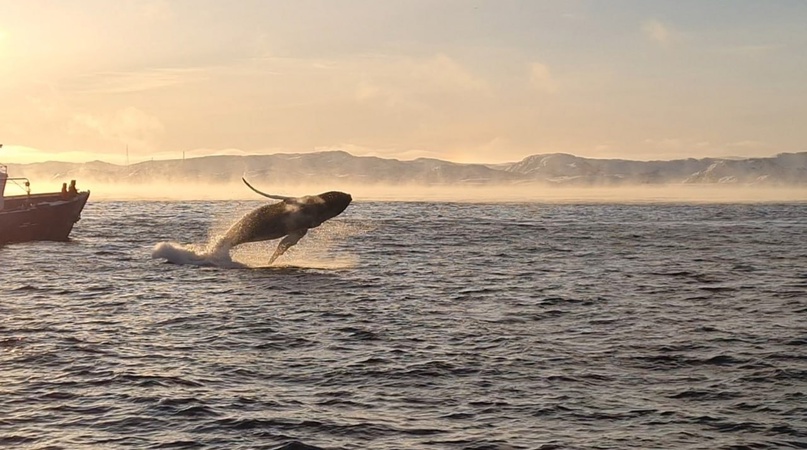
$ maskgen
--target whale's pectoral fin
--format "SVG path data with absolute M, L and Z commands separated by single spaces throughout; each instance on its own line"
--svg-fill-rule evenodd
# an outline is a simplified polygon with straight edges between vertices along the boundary
M 301 229 L 293 232 L 284 237 L 280 242 L 274 253 L 270 259 L 269 262 L 270 265 L 280 256 L 287 250 L 298 242 L 302 237 L 306 235 L 308 229 Z

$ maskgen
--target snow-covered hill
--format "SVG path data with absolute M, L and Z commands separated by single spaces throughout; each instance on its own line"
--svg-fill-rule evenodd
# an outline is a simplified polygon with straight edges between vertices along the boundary
M 337 182 L 355 184 L 479 185 L 538 183 L 577 186 L 612 186 L 638 184 L 678 184 L 709 183 L 756 185 L 807 185 L 807 152 L 782 154 L 766 158 L 734 159 L 707 158 L 664 161 L 635 161 L 615 159 L 593 159 L 558 153 L 530 156 L 516 163 L 492 165 L 455 163 L 436 159 L 418 159 L 410 161 L 372 157 L 356 157 L 341 150 L 317 153 L 240 156 L 215 156 L 175 160 L 150 161 L 124 166 L 97 161 L 86 163 L 50 162 L 9 166 L 10 174 L 40 180 L 80 179 L 84 182 L 123 183 L 171 182 L 176 183 L 221 183 L 236 182 L 243 176 L 255 181 L 279 184 L 296 184 Z
M 704 183 L 725 183 L 782 185 L 807 184 L 807 152 L 783 154 L 768 158 L 724 159 L 711 158 L 664 161 L 636 161 L 613 159 L 591 159 L 565 154 L 534 155 L 504 168 L 509 172 L 521 174 L 533 180 L 544 181 L 557 184 L 592 185 Z

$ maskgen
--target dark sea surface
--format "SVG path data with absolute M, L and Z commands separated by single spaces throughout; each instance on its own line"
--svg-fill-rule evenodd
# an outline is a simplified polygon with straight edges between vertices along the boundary
M 353 203 L 343 215 L 313 231 L 272 267 L 265 267 L 276 243 L 250 244 L 233 252 L 234 264 L 182 265 L 151 257 L 158 243 L 203 244 L 259 202 L 94 202 L 91 198 L 68 243 L 18 243 L 0 248 L 0 447 L 19 449 L 143 449 L 176 448 L 262 449 L 315 447 L 325 449 L 762 449 L 807 448 L 807 204 L 638 205 L 586 204 Z

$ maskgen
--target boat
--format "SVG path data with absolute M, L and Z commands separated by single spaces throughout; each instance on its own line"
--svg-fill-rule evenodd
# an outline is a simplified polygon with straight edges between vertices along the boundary
M 7 166 L 0 164 L 0 246 L 10 243 L 14 243 L 34 241 L 67 241 L 75 223 L 80 220 L 81 213 L 89 197 L 90 191 L 78 191 L 75 184 L 75 180 L 71 180 L 69 189 L 64 182 L 61 192 L 31 194 L 30 181 L 26 178 L 9 178 Z M 18 195 L 5 195 L 5 189 L 9 182 L 22 188 L 26 193 Z

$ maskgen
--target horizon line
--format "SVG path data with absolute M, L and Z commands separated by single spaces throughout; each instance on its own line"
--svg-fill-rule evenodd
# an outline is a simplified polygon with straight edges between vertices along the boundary
M 783 155 L 807 153 L 807 151 L 794 152 L 780 152 L 767 156 L 722 156 L 684 157 L 669 159 L 649 159 L 645 160 L 624 158 L 600 158 L 576 155 L 571 153 L 563 152 L 537 153 L 525 156 L 519 160 L 495 163 L 479 162 L 470 163 L 453 161 L 446 159 L 427 157 L 420 157 L 412 159 L 403 159 L 373 155 L 355 155 L 345 150 L 332 149 L 308 152 L 285 152 L 237 155 L 231 154 L 216 154 L 185 157 L 185 151 L 182 152 L 183 156 L 178 158 L 160 159 L 151 158 L 132 163 L 120 164 L 97 159 L 78 162 L 77 161 L 50 160 L 22 163 L 1 163 L 7 165 L 30 165 L 54 163 L 69 164 L 80 164 L 101 163 L 124 167 L 159 161 L 164 162 L 194 160 L 208 158 L 235 157 L 239 158 L 252 157 L 293 156 L 313 155 L 333 153 L 339 153 L 348 155 L 354 158 L 374 158 L 393 161 L 410 162 L 421 160 L 432 160 L 461 165 L 473 165 L 496 166 L 514 164 L 536 157 L 561 155 L 590 160 L 613 161 L 652 162 L 667 162 L 685 160 L 703 160 L 707 159 L 736 161 L 758 159 L 772 159 Z

